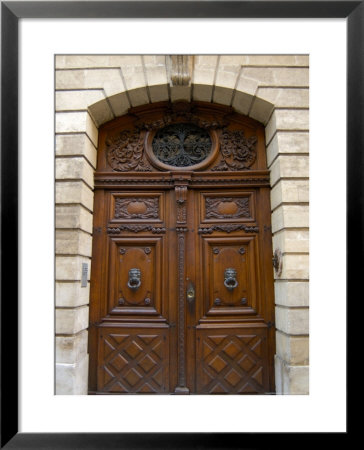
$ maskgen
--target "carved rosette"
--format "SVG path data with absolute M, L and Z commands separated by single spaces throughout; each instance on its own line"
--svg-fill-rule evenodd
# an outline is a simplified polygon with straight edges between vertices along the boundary
M 151 166 L 144 159 L 143 141 L 141 138 L 139 131 L 132 131 L 126 130 L 121 132 L 117 138 L 113 139 L 108 139 L 106 143 L 108 147 L 107 154 L 107 159 L 109 164 L 113 170 L 122 172 L 131 171 L 151 171 Z
M 241 170 L 248 169 L 256 161 L 256 149 L 257 137 L 253 136 L 249 138 L 246 138 L 243 131 L 231 131 L 224 129 L 220 137 L 220 143 L 221 159 L 217 166 L 212 169 L 214 171 Z

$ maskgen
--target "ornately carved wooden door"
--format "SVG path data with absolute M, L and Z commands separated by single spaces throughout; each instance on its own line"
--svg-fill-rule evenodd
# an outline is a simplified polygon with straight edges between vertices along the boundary
M 269 188 L 269 174 L 266 169 L 264 131 L 261 125 L 222 106 L 199 103 L 165 103 L 131 110 L 130 114 L 105 125 L 100 132 L 98 167 L 95 177 L 95 207 L 90 310 L 90 393 L 107 394 L 147 393 L 216 394 L 244 394 L 273 392 L 274 314 Z

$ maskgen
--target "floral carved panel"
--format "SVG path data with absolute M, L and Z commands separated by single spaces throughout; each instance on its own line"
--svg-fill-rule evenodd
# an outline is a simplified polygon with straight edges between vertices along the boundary
M 235 131 L 224 129 L 220 137 L 220 149 L 221 157 L 219 163 L 211 170 L 216 171 L 226 171 L 245 170 L 250 168 L 256 160 L 256 151 L 257 137 L 253 136 L 246 138 L 243 130 Z
M 121 132 L 117 138 L 109 139 L 106 141 L 107 149 L 107 160 L 109 164 L 114 171 L 124 172 L 131 171 L 138 171 L 147 172 L 152 170 L 150 165 L 145 158 L 143 141 L 139 131 L 133 131 L 125 130 Z

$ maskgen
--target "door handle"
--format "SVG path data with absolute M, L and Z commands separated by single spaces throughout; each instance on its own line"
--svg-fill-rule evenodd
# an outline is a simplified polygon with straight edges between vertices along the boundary
M 186 297 L 187 297 L 187 301 L 191 306 L 194 302 L 195 298 L 195 291 L 193 283 L 190 281 L 187 286 Z
M 231 291 L 237 287 L 238 285 L 238 283 L 236 279 L 236 275 L 237 273 L 235 269 L 231 268 L 227 268 L 224 275 L 225 277 L 224 284 L 227 289 Z

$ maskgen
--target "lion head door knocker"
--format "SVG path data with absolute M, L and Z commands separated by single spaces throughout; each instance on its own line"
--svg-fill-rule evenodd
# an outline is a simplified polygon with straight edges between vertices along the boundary
M 237 287 L 238 285 L 238 283 L 236 279 L 237 272 L 235 269 L 231 268 L 227 268 L 226 270 L 225 268 L 224 279 L 224 284 L 227 289 L 231 291 Z
M 141 285 L 141 273 L 140 269 L 136 268 L 133 268 L 129 270 L 129 277 L 128 282 L 127 284 L 129 288 L 133 290 L 137 290 Z

